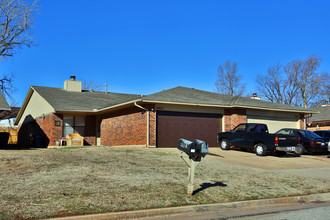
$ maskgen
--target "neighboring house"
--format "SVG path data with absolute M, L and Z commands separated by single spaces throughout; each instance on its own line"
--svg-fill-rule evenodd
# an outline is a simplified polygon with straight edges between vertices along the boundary
M 17 115 L 20 110 L 20 108 L 18 107 L 11 107 L 11 110 L 7 110 L 3 111 L 0 112 L 0 127 L 16 127 L 18 126 L 14 125 Z
M 20 126 L 20 133 L 23 140 L 22 144 L 28 142 L 27 137 L 33 133 L 42 134 L 46 137 L 43 144 L 47 146 L 53 146 L 70 133 L 78 133 L 83 136 L 86 145 L 103 145 L 107 146 L 124 145 L 135 145 L 165 147 L 175 147 L 179 138 L 184 138 L 190 140 L 197 138 L 208 142 L 210 146 L 217 146 L 217 132 L 232 130 L 238 123 L 251 122 L 266 123 L 272 133 L 284 127 L 291 128 L 304 128 L 303 115 L 318 112 L 313 110 L 242 97 L 235 97 L 184 87 L 178 87 L 152 94 L 147 96 L 106 92 L 82 91 L 81 82 L 72 77 L 71 80 L 65 80 L 64 89 L 47 87 L 32 86 L 29 90 L 15 123 Z
M 5 110 L 0 112 L 0 132 L 5 132 L 9 133 L 9 137 L 8 144 L 17 144 L 18 129 L 17 125 L 14 125 L 17 115 L 20 109 L 19 107 L 11 107 L 11 110 Z
M 3 111 L 9 111 L 11 110 L 5 98 L 1 92 L 0 93 L 0 113 Z
M 3 112 L 9 111 L 11 110 L 5 98 L 1 92 L 0 93 L 0 114 L 5 113 Z M 6 147 L 8 143 L 9 136 L 9 132 L 8 132 L 5 130 L 0 131 L 0 147 Z M 0 119 L 1 121 L 1 117 Z
M 307 129 L 312 131 L 319 130 L 330 130 L 330 104 L 324 104 L 320 107 L 313 110 L 318 111 L 319 111 L 319 114 L 313 114 L 309 119 L 308 117 L 307 125 Z

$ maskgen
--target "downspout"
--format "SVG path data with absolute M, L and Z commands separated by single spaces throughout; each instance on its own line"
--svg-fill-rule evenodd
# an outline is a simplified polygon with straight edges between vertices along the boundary
M 147 113 L 147 147 L 149 147 L 150 142 L 149 144 L 150 135 L 149 131 L 150 127 L 149 129 L 150 123 L 150 113 L 149 109 L 143 107 L 139 105 L 135 102 L 134 101 L 134 105 L 139 108 L 145 110 Z

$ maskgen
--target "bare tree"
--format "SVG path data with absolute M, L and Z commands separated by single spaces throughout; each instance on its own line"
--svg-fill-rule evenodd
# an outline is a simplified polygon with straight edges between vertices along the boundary
M 316 106 L 329 99 L 330 92 L 329 90 L 330 84 L 329 73 L 320 73 L 318 69 L 320 65 L 321 58 L 315 55 L 313 55 L 305 60 L 295 60 L 282 67 L 278 64 L 268 69 L 267 74 L 262 74 L 258 75 L 256 81 L 259 87 L 259 90 L 266 99 L 272 102 L 301 106 L 305 108 Z
M 234 96 L 242 96 L 245 89 L 245 84 L 241 83 L 242 77 L 242 76 L 238 74 L 238 66 L 236 62 L 234 60 L 233 62 L 229 61 L 225 61 L 224 64 L 219 66 L 217 75 L 218 77 L 215 84 L 218 92 L 220 93 L 229 95 Z
M 302 70 L 297 81 L 298 86 L 300 91 L 300 96 L 302 100 L 302 104 L 304 108 L 308 108 L 311 103 L 316 101 L 317 96 L 321 93 L 321 90 L 323 86 L 324 81 L 322 81 L 322 79 L 321 74 L 316 70 L 319 68 L 321 59 L 320 57 L 313 55 L 312 55 L 302 63 Z
M 37 6 L 38 1 L 18 0 L 1 0 L 0 3 L 0 55 L 2 58 L 6 57 L 10 57 L 14 55 L 15 50 L 19 49 L 23 46 L 27 46 L 29 47 L 32 45 L 34 38 L 33 34 L 31 32 L 31 27 L 34 23 L 34 13 L 37 11 L 38 5 Z
M 15 90 L 14 86 L 13 85 L 14 78 L 15 78 L 13 74 L 6 74 L 2 76 L 0 80 L 0 91 L 7 97 L 12 98 L 12 94 Z
M 316 95 L 315 93 L 315 97 L 313 100 L 309 105 L 311 106 L 309 107 L 317 107 L 325 103 L 330 103 L 330 75 L 327 73 L 322 73 L 320 79 L 321 77 L 321 81 L 319 91 Z
M 33 43 L 34 37 L 31 31 L 31 27 L 34 23 L 34 15 L 38 8 L 38 0 L 28 1 L 30 0 L 0 0 L 0 62 L 3 62 L 6 57 L 12 57 L 16 51 L 20 49 L 24 46 L 30 47 Z M 0 79 L 0 91 L 6 96 L 10 98 L 13 91 L 15 90 L 13 86 L 14 74 L 4 74 Z
M 283 86 L 284 82 L 283 77 L 282 67 L 279 63 L 267 69 L 267 74 L 259 74 L 257 77 L 256 82 L 258 85 L 258 89 L 261 94 L 267 99 L 272 102 L 279 103 L 283 103 L 284 101 Z
M 293 105 L 298 105 L 299 103 L 299 98 L 298 96 L 299 92 L 298 79 L 302 71 L 302 62 L 301 60 L 297 60 L 289 63 L 285 66 L 284 65 L 283 69 L 285 73 L 285 79 L 283 82 L 283 95 L 284 99 L 283 102 L 284 104 Z
M 94 81 L 90 80 L 83 80 L 82 83 L 82 89 L 85 90 L 97 91 L 101 91 L 102 89 L 102 85 Z

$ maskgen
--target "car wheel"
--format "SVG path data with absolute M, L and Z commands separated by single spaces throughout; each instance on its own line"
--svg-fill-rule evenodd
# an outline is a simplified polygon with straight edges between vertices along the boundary
M 260 143 L 258 144 L 257 144 L 255 148 L 255 152 L 257 156 L 265 156 L 267 153 L 266 146 L 264 144 Z
M 220 142 L 220 148 L 223 150 L 229 150 L 230 146 L 230 144 L 227 139 L 222 139 Z

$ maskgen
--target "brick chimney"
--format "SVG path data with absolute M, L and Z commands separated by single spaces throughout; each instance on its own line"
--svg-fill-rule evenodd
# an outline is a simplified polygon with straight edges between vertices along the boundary
M 80 81 L 76 81 L 76 76 L 70 76 L 70 80 L 65 80 L 64 83 L 64 89 L 68 91 L 79 92 L 83 91 L 82 90 L 82 82 Z

